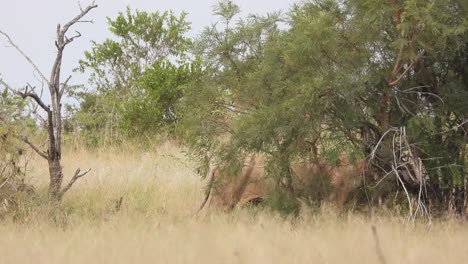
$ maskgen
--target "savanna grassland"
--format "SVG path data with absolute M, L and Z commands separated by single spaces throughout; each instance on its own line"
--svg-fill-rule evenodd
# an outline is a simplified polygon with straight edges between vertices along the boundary
M 265 209 L 253 208 L 238 208 L 232 212 L 203 211 L 198 217 L 193 216 L 203 197 L 203 183 L 179 147 L 172 143 L 167 143 L 145 151 L 130 147 L 112 148 L 102 148 L 95 150 L 68 149 L 64 158 L 64 173 L 71 176 L 75 167 L 92 168 L 92 172 L 82 179 L 65 195 L 62 203 L 58 206 L 46 205 L 32 206 L 24 205 L 24 209 L 17 216 L 5 218 L 0 226 L 0 263 L 380 263 L 376 241 L 370 226 L 376 225 L 381 250 L 386 263 L 465 263 L 468 258 L 468 223 L 448 217 L 444 220 L 438 220 L 410 223 L 403 217 L 382 213 L 373 217 L 350 213 L 339 215 L 331 206 L 325 206 L 317 212 L 305 208 L 298 218 L 286 218 Z M 31 161 L 27 174 L 28 181 L 36 186 L 36 193 L 46 195 L 47 173 L 44 161 L 36 158 Z M 123 197 L 120 208 L 116 208 L 119 198 Z
M 468 31 L 468 0 L 391 0 L 321 0 L 299 1 L 287 10 L 244 16 L 238 1 L 220 0 L 210 11 L 216 22 L 192 36 L 188 14 L 173 11 L 126 9 L 107 19 L 109 37 L 101 42 L 93 39 L 68 79 L 61 61 L 68 60 L 69 48 L 81 35 L 81 23 L 95 19 L 96 0 L 79 9 L 74 16 L 52 28 L 57 33 L 55 38 L 48 37 L 55 59 L 47 63 L 34 61 L 51 51 L 35 48 L 33 55 L 22 49 L 19 34 L 0 28 L 0 43 L 31 65 L 30 69 L 21 67 L 21 73 L 33 72 L 38 82 L 31 84 L 0 72 L 0 256 L 0 263 L 376 263 L 468 263 Z M 219 203 L 234 210 L 226 211 L 209 207 L 196 214 L 203 199 L 204 186 L 233 182 L 226 196 L 234 202 Z M 262 193 L 245 200 L 255 202 L 265 198 L 265 206 L 235 206 L 250 182 L 259 183 L 264 174 L 275 186 L 270 194 Z M 335 207 L 340 207 L 354 190 L 353 210 L 336 209 L 329 197 L 336 197 Z M 212 172 L 209 183 L 202 181 L 195 168 Z M 68 82 L 76 73 L 87 77 L 88 83 Z M 26 16 L 22 24 L 31 25 L 34 21 Z M 48 9 L 48 16 L 62 17 Z M 41 69 L 40 65 L 52 65 L 52 69 Z M 424 217 L 408 220 L 407 215 Z M 302 168 L 303 174 L 295 172 L 295 168 Z

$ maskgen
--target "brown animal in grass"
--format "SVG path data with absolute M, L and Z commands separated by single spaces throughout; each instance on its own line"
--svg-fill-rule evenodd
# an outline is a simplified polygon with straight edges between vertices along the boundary
M 209 172 L 210 182 L 209 190 L 213 192 L 210 207 L 227 209 L 231 209 L 239 204 L 243 204 L 248 202 L 261 200 L 273 191 L 273 184 L 267 176 L 266 178 L 265 165 L 266 158 L 261 155 L 249 155 L 245 158 L 243 168 L 236 178 L 222 176 L 220 167 L 212 167 Z M 346 155 L 342 155 L 338 163 L 333 166 L 327 162 L 323 161 L 318 163 L 302 162 L 295 163 L 292 167 L 293 189 L 297 194 L 302 194 L 317 191 L 312 188 L 317 188 L 317 181 L 323 180 L 328 181 L 332 189 L 331 193 L 327 198 L 328 201 L 333 202 L 339 207 L 343 206 L 347 199 L 350 192 L 358 187 L 362 181 L 362 175 L 367 172 L 367 163 L 364 161 L 350 162 Z M 202 209 L 211 192 L 208 192 L 204 202 L 201 207 Z

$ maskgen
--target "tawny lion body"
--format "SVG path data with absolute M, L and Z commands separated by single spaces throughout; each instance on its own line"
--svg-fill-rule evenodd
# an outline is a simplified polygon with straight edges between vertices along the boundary
M 217 181 L 213 186 L 212 198 L 210 203 L 210 207 L 228 209 L 232 209 L 237 205 L 265 198 L 273 189 L 273 185 L 266 176 L 265 165 L 266 158 L 261 155 L 248 155 L 245 159 L 243 168 L 239 174 L 235 177 L 222 177 L 220 167 L 212 167 L 209 172 L 210 178 L 210 182 Z M 293 185 L 294 191 L 298 193 L 311 192 L 314 185 L 314 181 L 323 180 L 325 176 L 332 188 L 332 191 L 327 200 L 334 203 L 340 207 L 345 203 L 350 192 L 358 187 L 362 181 L 364 173 L 368 170 L 366 161 L 358 161 L 352 164 L 344 154 L 340 160 L 338 165 L 332 166 L 328 163 L 324 161 L 318 163 L 302 162 L 295 163 L 292 167 Z

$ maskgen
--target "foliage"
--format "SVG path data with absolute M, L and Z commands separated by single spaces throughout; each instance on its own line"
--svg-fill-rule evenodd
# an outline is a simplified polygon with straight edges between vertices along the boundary
M 27 111 L 25 111 L 26 101 L 23 100 L 8 93 L 6 87 L 0 96 L 0 203 L 1 207 L 0 212 L 0 217 L 6 213 L 11 211 L 15 212 L 19 209 L 18 204 L 24 198 L 31 195 L 33 191 L 32 187 L 25 183 L 25 176 L 27 164 L 29 159 L 23 144 L 20 139 L 21 133 L 29 128 L 32 130 L 34 123 L 28 118 Z
M 388 175 L 401 179 L 403 184 L 394 185 L 394 191 L 404 187 L 417 198 L 423 185 L 432 190 L 424 194 L 424 199 L 441 208 L 455 208 L 460 211 L 468 207 L 466 184 L 467 176 L 467 155 L 468 45 L 466 8 L 458 1 L 449 0 L 439 1 L 408 0 L 379 2 L 366 0 L 341 1 L 335 0 L 319 0 L 298 4 L 284 17 L 278 14 L 264 16 L 252 15 L 246 20 L 234 20 L 239 8 L 230 1 L 222 1 L 214 10 L 222 23 L 208 28 L 202 34 L 196 44 L 196 55 L 201 56 L 206 74 L 192 83 L 184 101 L 186 137 L 198 161 L 205 161 L 206 157 L 228 163 L 233 156 L 248 152 L 266 153 L 270 157 L 271 173 L 286 190 L 291 188 L 290 165 L 296 159 L 308 160 L 323 159 L 334 161 L 344 152 L 353 159 L 371 156 L 376 180 Z M 415 163 L 422 162 L 418 173 Z M 400 138 L 400 146 L 394 141 Z
M 174 105 L 182 96 L 185 84 L 195 75 L 199 72 L 197 65 L 188 55 L 188 49 L 191 44 L 191 40 L 185 36 L 189 28 L 189 23 L 185 21 L 186 14 L 182 13 L 178 18 L 171 12 L 158 13 L 160 12 L 149 13 L 136 10 L 132 11 L 128 6 L 126 11 L 121 13 L 114 19 L 107 18 L 113 38 L 106 40 L 102 43 L 93 42 L 91 51 L 85 52 L 85 59 L 80 62 L 79 70 L 83 72 L 88 71 L 91 76 L 90 80 L 93 90 L 88 93 L 77 93 L 81 100 L 81 109 L 76 115 L 78 124 L 86 131 L 104 133 L 107 138 L 113 140 L 121 134 L 128 135 L 139 135 L 146 132 L 153 133 L 167 125 L 174 124 L 179 117 L 175 112 Z

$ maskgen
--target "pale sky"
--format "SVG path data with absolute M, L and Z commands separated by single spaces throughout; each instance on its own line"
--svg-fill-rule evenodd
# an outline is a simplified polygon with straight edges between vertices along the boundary
M 0 0 L 0 29 L 8 34 L 38 66 L 45 75 L 49 76 L 56 50 L 54 44 L 56 27 L 57 23 L 64 24 L 79 13 L 78 0 Z M 79 59 L 83 58 L 83 51 L 89 50 L 91 39 L 99 42 L 110 36 L 105 17 L 115 18 L 118 12 L 124 11 L 127 5 L 134 9 L 151 12 L 156 10 L 161 11 L 172 9 L 178 14 L 184 10 L 189 13 L 187 20 L 192 23 L 192 30 L 189 36 L 195 36 L 207 26 L 216 21 L 212 14 L 212 8 L 218 0 L 175 0 L 171 1 L 155 0 L 95 0 L 99 7 L 91 11 L 84 19 L 93 19 L 94 24 L 78 24 L 68 32 L 80 31 L 82 37 L 77 39 L 65 49 L 64 59 L 62 71 L 62 80 L 72 73 L 72 69 L 77 66 Z M 4 38 L 0 35 L 0 77 L 14 87 L 24 86 L 26 82 L 39 86 L 33 75 L 32 67 L 12 48 L 8 46 Z M 298 0 L 233 0 L 241 7 L 244 16 L 250 13 L 260 14 L 280 10 L 286 11 Z M 87 83 L 86 77 L 74 72 L 70 84 Z M 91 0 L 80 0 L 83 7 L 92 2 Z

